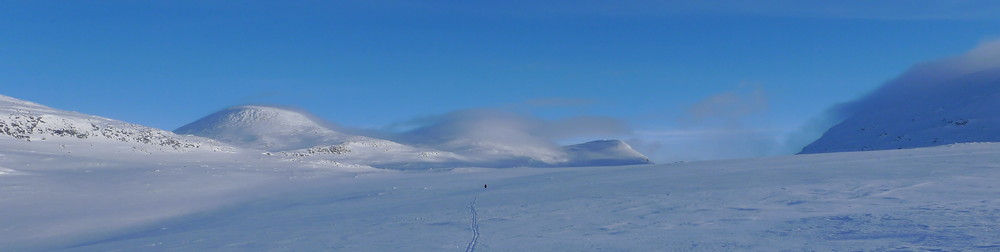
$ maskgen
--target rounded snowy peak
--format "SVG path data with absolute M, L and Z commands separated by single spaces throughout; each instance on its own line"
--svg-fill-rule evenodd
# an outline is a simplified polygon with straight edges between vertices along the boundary
M 652 162 L 649 158 L 634 149 L 625 142 L 618 140 L 599 140 L 579 144 L 566 146 L 562 147 L 571 157 L 570 165 L 577 166 L 619 165 L 642 164 L 651 164 Z
M 176 131 L 196 131 L 213 128 L 267 128 L 272 127 L 280 129 L 305 129 L 324 128 L 309 116 L 301 112 L 283 108 L 263 106 L 235 106 L 219 111 L 203 118 L 193 123 L 181 127 Z
M 181 134 L 188 134 L 210 138 L 236 145 L 272 151 L 277 151 L 306 148 L 324 144 L 337 144 L 357 137 L 334 131 L 320 123 L 315 117 L 304 112 L 283 108 L 253 105 L 231 107 L 207 116 L 187 125 L 178 128 L 175 132 Z

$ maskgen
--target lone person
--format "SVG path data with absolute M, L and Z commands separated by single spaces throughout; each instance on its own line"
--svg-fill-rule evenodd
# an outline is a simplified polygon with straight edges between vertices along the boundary
M 488 185 L 486 184 L 484 184 L 484 189 L 488 187 Z

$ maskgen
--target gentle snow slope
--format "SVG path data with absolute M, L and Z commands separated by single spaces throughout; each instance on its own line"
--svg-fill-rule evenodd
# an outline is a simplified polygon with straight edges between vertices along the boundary
M 0 216 L 0 251 L 64 250 L 73 251 L 464 251 L 475 236 L 472 227 L 478 227 L 475 251 L 736 251 L 816 250 L 820 251 L 935 250 L 992 250 L 1000 248 L 1000 199 L 1000 188 L 995 183 L 1000 177 L 1000 144 L 967 144 L 921 149 L 824 154 L 675 164 L 586 168 L 455 169 L 440 171 L 350 171 L 339 168 L 317 169 L 288 164 L 235 161 L 228 162 L 148 158 L 145 163 L 127 162 L 91 166 L 96 160 L 22 151 L 2 151 L 0 166 L 15 170 L 17 174 L 0 175 L 0 198 L 4 203 Z M 477 225 L 473 225 L 471 207 L 474 199 Z

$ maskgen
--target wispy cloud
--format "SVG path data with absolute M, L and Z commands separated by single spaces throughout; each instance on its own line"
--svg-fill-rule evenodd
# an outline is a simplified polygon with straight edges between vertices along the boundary
M 649 129 L 636 131 L 634 137 L 628 140 L 633 146 L 653 159 L 662 162 L 685 160 L 697 160 L 752 157 L 778 154 L 784 133 L 775 129 L 763 128 L 753 123 L 757 118 L 765 115 L 769 109 L 769 100 L 766 93 L 762 87 L 743 83 L 733 89 L 707 96 L 692 104 L 685 110 L 685 114 L 676 119 L 677 127 L 669 128 Z
M 687 114 L 679 120 L 683 125 L 695 127 L 699 124 L 724 123 L 728 127 L 739 127 L 740 121 L 746 116 L 765 111 L 768 109 L 768 100 L 762 88 L 758 87 L 751 87 L 746 84 L 741 84 L 737 89 L 716 94 L 707 97 L 692 105 L 687 110 Z
M 405 143 L 427 146 L 458 152 L 466 151 L 469 145 L 482 144 L 515 147 L 526 149 L 557 151 L 559 140 L 578 138 L 599 138 L 603 136 L 631 135 L 631 129 L 622 121 L 616 118 L 596 116 L 580 116 L 551 120 L 500 109 L 470 109 L 419 118 L 395 125 L 396 128 L 408 129 L 395 134 L 392 138 Z
M 750 129 L 733 130 L 729 129 L 703 129 L 701 130 L 656 132 L 644 131 L 637 131 L 635 136 L 626 140 L 636 149 L 658 162 L 665 162 L 720 159 L 745 158 L 781 154 L 777 152 L 781 147 L 783 132 L 777 131 Z

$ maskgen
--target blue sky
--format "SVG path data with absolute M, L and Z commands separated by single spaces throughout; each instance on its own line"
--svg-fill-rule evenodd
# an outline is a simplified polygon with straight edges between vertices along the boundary
M 806 143 L 788 142 L 835 104 L 856 99 L 919 62 L 959 54 L 1000 35 L 1000 4 L 983 1 L 729 1 L 513 1 L 297 1 L 293 3 L 261 1 L 103 1 L 97 2 L 37 1 L 5 2 L 0 10 L 0 93 L 52 106 L 172 130 L 222 108 L 247 103 L 275 104 L 302 108 L 330 121 L 350 127 L 383 128 L 454 111 L 485 108 L 510 110 L 551 120 L 580 116 L 611 118 L 629 126 L 630 131 L 556 139 L 565 142 L 607 137 L 624 138 L 659 162 L 788 154 Z

